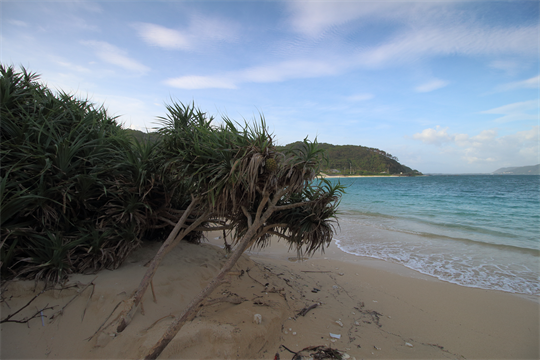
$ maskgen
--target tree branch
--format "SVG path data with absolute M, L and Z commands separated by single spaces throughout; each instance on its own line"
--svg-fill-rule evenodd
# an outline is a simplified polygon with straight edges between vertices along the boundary
M 256 222 L 259 218 L 260 219 L 264 206 L 267 204 L 270 197 L 270 195 L 269 193 L 265 193 L 263 198 L 258 207 L 256 215 Z
M 242 210 L 247 219 L 248 223 L 248 227 L 251 227 L 252 225 L 252 219 L 251 214 L 250 214 L 245 206 L 241 206 Z
M 285 205 L 275 206 L 275 210 L 279 211 L 293 208 L 300 207 L 311 204 L 317 202 L 315 201 L 304 201 L 306 202 L 294 203 Z

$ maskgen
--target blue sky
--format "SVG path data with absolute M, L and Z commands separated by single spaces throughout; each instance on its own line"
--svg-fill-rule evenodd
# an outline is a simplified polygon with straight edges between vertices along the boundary
M 539 36 L 540 1 L 404 1 L 350 2 L 322 1 L 136 1 L 5 1 L 1 1 L 1 63 L 23 67 L 38 74 L 49 87 L 66 91 L 102 104 L 126 126 L 142 130 L 158 126 L 155 117 L 165 115 L 165 105 L 173 100 L 186 103 L 194 101 L 199 108 L 219 118 L 224 115 L 239 121 L 256 119 L 261 112 L 280 145 L 307 137 L 326 143 L 361 145 L 382 149 L 398 157 L 401 163 L 425 173 L 454 173 L 491 172 L 501 167 L 539 164 Z

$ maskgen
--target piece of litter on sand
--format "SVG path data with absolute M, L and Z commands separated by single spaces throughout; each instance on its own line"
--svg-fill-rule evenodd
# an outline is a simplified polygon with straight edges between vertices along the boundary
M 336 334 L 330 333 L 330 337 L 337 339 L 340 339 L 341 338 L 341 334 Z
M 409 347 L 413 347 L 414 346 L 410 343 L 406 342 L 405 345 Z

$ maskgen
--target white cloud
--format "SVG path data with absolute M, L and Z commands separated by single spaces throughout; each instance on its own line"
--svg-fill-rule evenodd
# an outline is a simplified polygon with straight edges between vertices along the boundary
M 8 20 L 7 22 L 13 25 L 20 27 L 28 27 L 28 24 L 25 22 L 17 20 Z
M 163 27 L 158 25 L 146 23 L 141 23 L 137 25 L 137 29 L 142 39 L 151 45 L 172 49 L 189 49 L 192 45 L 192 44 L 188 36 L 179 31 Z
M 374 98 L 374 95 L 369 93 L 359 93 L 361 94 L 356 94 L 349 96 L 346 98 L 348 101 L 357 102 L 366 101 Z
M 539 126 L 532 126 L 530 130 L 521 131 L 511 134 L 499 137 L 496 129 L 490 129 L 481 131 L 478 135 L 470 136 L 467 134 L 452 134 L 448 133 L 448 128 L 443 129 L 438 126 L 434 129 L 430 128 L 424 130 L 420 133 L 415 134 L 411 137 L 428 144 L 432 144 L 443 146 L 440 153 L 450 153 L 457 154 L 463 160 L 470 164 L 494 163 L 503 164 L 499 166 L 518 164 L 532 164 L 538 162 L 540 152 L 539 143 Z
M 83 41 L 82 44 L 92 47 L 95 51 L 97 56 L 103 61 L 114 65 L 119 66 L 127 70 L 142 73 L 146 73 L 151 69 L 146 66 L 135 60 L 130 58 L 125 51 L 117 47 L 106 42 L 100 41 Z
M 514 74 L 519 70 L 523 68 L 523 63 L 520 62 L 515 60 L 494 60 L 489 63 L 488 66 L 495 69 L 504 71 L 505 72 L 510 75 Z
M 165 84 L 174 87 L 184 89 L 205 89 L 212 88 L 233 89 L 237 88 L 235 82 L 225 77 L 199 76 L 191 75 L 189 76 L 185 76 L 174 78 L 168 79 L 164 81 Z
M 335 74 L 337 71 L 337 67 L 333 64 L 327 61 L 309 60 L 300 60 L 293 60 L 267 65 L 251 67 L 240 71 L 236 74 L 242 82 L 277 82 L 297 78 L 311 78 Z
M 309 78 L 332 75 L 339 71 L 339 67 L 330 62 L 313 60 L 306 60 L 298 59 L 271 64 L 251 67 L 241 70 L 228 72 L 220 75 L 212 76 L 205 76 L 191 75 L 168 79 L 164 83 L 174 87 L 186 89 L 225 88 L 230 89 L 237 88 L 240 83 L 266 83 L 286 81 L 292 79 L 305 78 Z
M 514 121 L 533 120 L 539 120 L 538 110 L 539 108 L 539 100 L 531 100 L 529 101 L 519 102 L 506 105 L 492 109 L 480 112 L 482 114 L 488 114 L 505 115 L 494 120 L 495 122 L 502 123 Z
M 481 55 L 506 54 L 525 54 L 533 56 L 537 53 L 538 49 L 537 43 L 539 26 L 528 26 L 504 29 L 486 29 L 475 26 L 457 25 L 452 27 L 437 27 L 433 26 L 418 28 L 402 33 L 394 38 L 378 46 L 362 50 L 357 56 L 358 65 L 375 66 L 418 61 L 426 57 L 440 55 L 452 55 L 456 54 L 472 56 Z
M 199 49 L 206 43 L 211 42 L 234 41 L 238 37 L 239 31 L 239 26 L 232 22 L 217 18 L 213 18 L 198 16 L 192 16 L 190 20 L 190 24 L 187 28 L 182 30 L 169 28 L 151 23 L 135 23 L 133 26 L 143 40 L 150 45 L 161 47 L 168 49 L 193 50 Z
M 440 5 L 433 2 L 420 2 L 412 3 L 408 1 L 361 1 L 363 0 L 338 2 L 330 1 L 321 1 L 317 0 L 311 1 L 302 0 L 300 1 L 290 1 L 286 2 L 290 16 L 289 22 L 293 30 L 307 37 L 317 37 L 322 35 L 326 32 L 330 32 L 341 26 L 356 20 L 366 22 L 374 20 L 377 21 L 384 21 L 389 19 L 403 23 L 412 23 L 417 24 L 426 20 L 433 19 L 436 14 L 430 10 L 434 8 L 440 8 Z
M 434 79 L 436 80 L 433 80 L 415 87 L 415 91 L 420 92 L 430 92 L 444 87 L 448 85 L 448 82 L 438 79 Z
M 450 142 L 454 140 L 454 136 L 449 135 L 447 131 L 448 131 L 449 127 L 443 128 L 437 125 L 435 129 L 430 128 L 426 129 L 419 133 L 414 134 L 412 137 L 417 140 L 419 140 L 427 144 L 442 145 L 443 143 Z
M 523 89 L 532 88 L 530 89 L 540 88 L 540 75 L 533 77 L 525 80 L 508 83 L 497 87 L 497 90 L 506 91 L 506 90 Z

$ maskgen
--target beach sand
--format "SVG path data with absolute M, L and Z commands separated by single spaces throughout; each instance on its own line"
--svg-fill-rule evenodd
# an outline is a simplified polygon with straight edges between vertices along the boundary
M 397 265 L 377 260 L 348 255 L 332 244 L 325 252 L 305 261 L 298 261 L 294 251 L 288 252 L 284 242 L 273 241 L 271 246 L 261 251 L 249 251 L 240 260 L 228 279 L 209 298 L 214 299 L 243 298 L 241 305 L 220 301 L 203 306 L 194 320 L 183 327 L 159 358 L 202 359 L 273 359 L 277 352 L 282 359 L 292 359 L 293 353 L 308 347 L 321 345 L 344 351 L 353 359 L 385 358 L 398 359 L 498 359 L 539 358 L 539 297 L 526 297 L 502 292 L 463 287 L 440 281 Z M 139 311 L 126 330 L 116 336 L 105 333 L 92 337 L 118 303 L 127 298 L 136 288 L 146 269 L 144 265 L 157 251 L 159 244 L 149 243 L 136 250 L 121 268 L 114 271 L 102 271 L 94 275 L 73 275 L 67 284 L 79 286 L 58 290 L 46 290 L 26 308 L 11 319 L 18 320 L 39 314 L 27 323 L 1 323 L 1 359 L 131 359 L 143 357 L 161 336 L 172 321 L 171 315 L 177 315 L 218 271 L 227 257 L 218 234 L 210 233 L 208 242 L 198 245 L 182 243 L 167 255 L 154 278 L 155 303 L 150 288 L 144 298 L 144 315 Z M 4 284 L 2 292 L 1 320 L 18 310 L 42 290 L 32 281 L 17 281 Z M 318 304 L 304 316 L 298 315 L 299 310 Z M 254 321 L 254 314 L 261 314 L 262 323 Z M 38 310 L 54 307 L 43 311 L 43 319 Z

